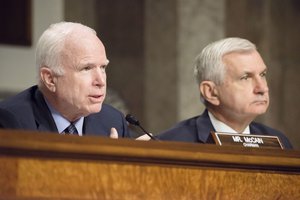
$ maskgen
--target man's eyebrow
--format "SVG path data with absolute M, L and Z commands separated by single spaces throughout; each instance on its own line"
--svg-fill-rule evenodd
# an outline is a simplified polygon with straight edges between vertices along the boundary
M 262 72 L 267 72 L 268 70 L 266 67 L 263 71 L 262 69 Z
M 76 67 L 79 69 L 81 69 L 85 67 L 89 66 L 93 67 L 91 66 L 95 66 L 95 64 L 90 62 L 83 62 L 79 63 L 80 64 Z
M 252 70 L 249 70 L 247 69 L 242 72 L 245 74 L 251 74 L 255 71 Z M 264 69 L 260 71 L 260 73 L 265 72 L 269 69 L 265 68 Z

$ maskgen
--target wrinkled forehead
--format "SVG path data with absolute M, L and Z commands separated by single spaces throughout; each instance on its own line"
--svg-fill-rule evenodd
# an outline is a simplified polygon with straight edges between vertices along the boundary
M 248 50 L 246 51 L 234 51 L 226 53 L 222 56 L 222 60 L 224 64 L 229 63 L 242 63 L 251 61 L 253 59 L 262 59 L 259 53 L 255 50 Z
M 66 62 L 70 62 L 78 64 L 78 62 L 82 62 L 83 61 L 88 62 L 92 62 L 98 65 L 107 65 L 108 62 L 104 45 L 96 35 L 89 32 L 86 34 L 82 34 L 82 32 L 79 34 L 73 34 L 65 40 L 62 54 L 61 54 L 64 58 L 65 63 Z
M 65 44 L 72 43 L 70 44 L 75 44 L 79 43 L 79 44 L 81 43 L 90 41 L 99 43 L 103 46 L 102 42 L 100 40 L 97 36 L 95 32 L 89 30 L 76 28 L 71 32 L 68 35 L 65 40 Z
M 243 71 L 257 71 L 259 72 L 265 70 L 267 68 L 261 56 L 260 55 L 256 50 L 251 50 L 253 51 L 232 52 L 227 54 L 223 56 L 223 62 L 225 66 L 226 71 L 230 70 Z
M 105 48 L 102 42 L 97 36 L 97 35 L 90 31 L 82 30 L 76 30 L 69 34 L 69 35 L 65 40 L 64 44 L 65 50 L 74 51 L 74 50 L 90 51 L 95 51 L 102 54 L 105 54 Z

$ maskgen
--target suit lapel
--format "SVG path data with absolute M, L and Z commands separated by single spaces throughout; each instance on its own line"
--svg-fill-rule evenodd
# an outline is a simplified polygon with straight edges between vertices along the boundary
M 56 125 L 49 109 L 46 103 L 42 94 L 38 88 L 36 88 L 34 96 L 34 101 L 32 105 L 36 123 L 37 127 L 38 130 L 41 131 L 54 132 L 58 132 Z
M 201 116 L 197 118 L 196 125 L 197 123 L 197 128 L 198 140 L 204 143 L 213 143 L 211 133 L 209 132 L 214 131 L 215 131 L 208 115 L 208 111 L 206 109 Z
M 267 135 L 266 131 L 265 133 L 263 132 L 261 132 L 261 130 L 252 123 L 249 125 L 250 130 L 250 134 L 256 134 L 263 135 Z
M 93 114 L 88 116 L 84 118 L 83 133 L 86 135 L 99 135 L 108 136 L 109 130 L 108 132 L 108 128 L 103 125 L 103 120 L 102 120 L 98 117 L 95 116 L 101 114 L 99 113 L 96 114 Z

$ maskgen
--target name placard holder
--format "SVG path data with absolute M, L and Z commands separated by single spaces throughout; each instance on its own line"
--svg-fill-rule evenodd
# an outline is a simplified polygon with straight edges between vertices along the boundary
M 283 149 L 283 147 L 278 137 L 276 136 L 255 135 L 249 134 L 237 134 L 229 133 L 215 132 L 211 132 L 212 135 L 216 144 L 222 146 L 236 146 L 247 147 L 260 148 Z

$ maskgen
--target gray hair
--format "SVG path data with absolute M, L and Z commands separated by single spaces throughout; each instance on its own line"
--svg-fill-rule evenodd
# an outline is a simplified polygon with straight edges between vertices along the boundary
M 234 52 L 241 52 L 256 51 L 256 46 L 252 43 L 245 39 L 234 37 L 230 38 L 227 38 L 211 43 L 204 48 L 200 54 L 196 57 L 194 69 L 194 75 L 197 81 L 198 85 L 203 81 L 211 81 L 218 85 L 223 84 L 224 78 L 226 71 L 225 66 L 222 59 L 224 55 Z M 204 100 L 201 93 L 201 99 L 203 103 Z
M 49 27 L 41 36 L 37 44 L 36 53 L 36 66 L 38 73 L 41 67 L 47 67 L 53 70 L 55 74 L 59 75 L 63 75 L 64 71 L 61 65 L 60 55 L 64 47 L 64 42 L 67 37 L 76 30 L 81 29 L 79 30 L 84 30 L 92 33 L 96 35 L 96 31 L 91 28 L 86 26 L 79 23 L 67 22 L 60 22 L 50 25 Z
M 194 70 L 194 74 L 199 85 L 203 81 L 207 80 L 212 81 L 217 84 L 222 84 L 224 78 L 225 72 L 226 74 L 225 66 L 222 60 L 224 55 L 234 52 L 239 52 L 256 51 L 256 46 L 252 43 L 246 39 L 236 38 L 226 38 L 212 43 L 206 46 L 198 56 L 196 57 Z

